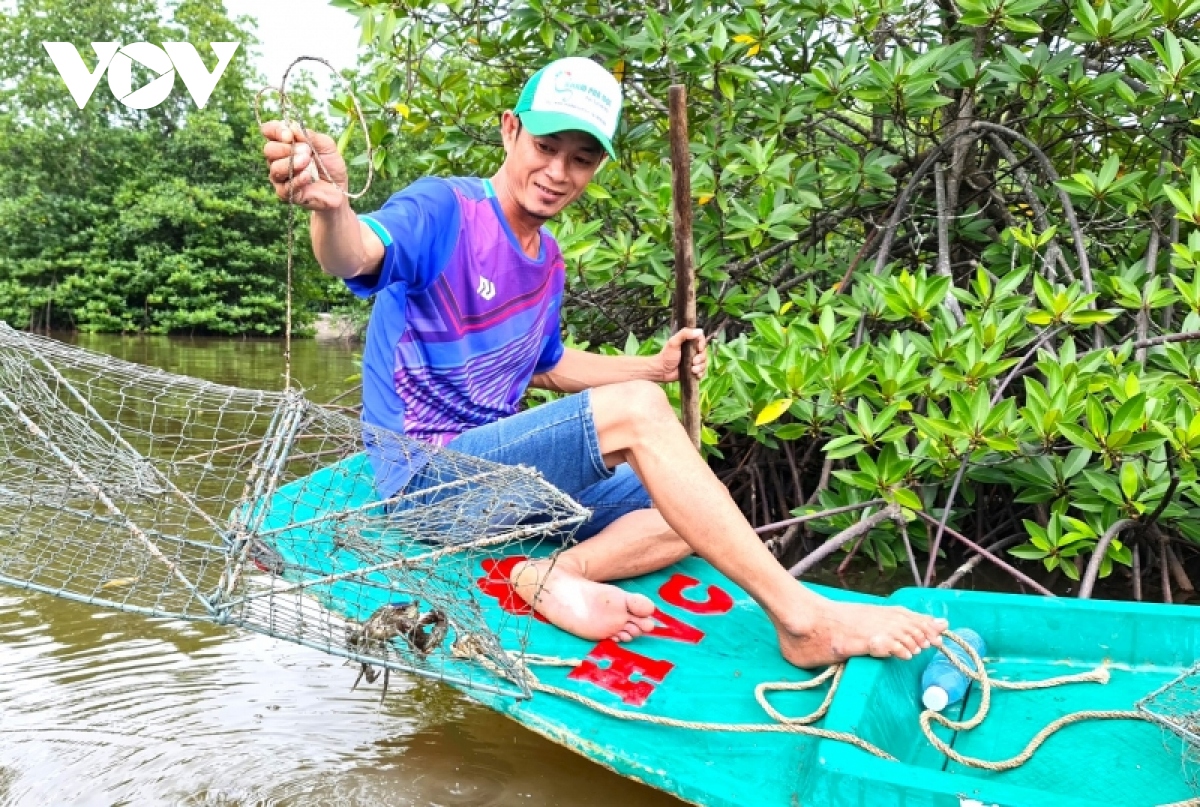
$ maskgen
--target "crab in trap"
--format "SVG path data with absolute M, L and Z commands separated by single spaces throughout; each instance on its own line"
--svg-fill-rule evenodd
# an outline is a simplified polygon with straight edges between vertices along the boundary
M 427 656 L 444 642 L 449 628 L 449 621 L 441 611 L 434 609 L 422 611 L 418 601 L 408 601 L 382 605 L 363 623 L 347 625 L 347 648 L 352 652 L 362 654 L 386 652 L 386 646 L 398 638 L 404 640 L 414 652 L 423 657 Z M 365 676 L 368 683 L 374 683 L 380 672 L 368 662 L 361 662 L 360 670 L 352 688 L 352 692 Z M 391 669 L 384 667 L 383 672 L 383 689 L 380 702 L 386 697 Z

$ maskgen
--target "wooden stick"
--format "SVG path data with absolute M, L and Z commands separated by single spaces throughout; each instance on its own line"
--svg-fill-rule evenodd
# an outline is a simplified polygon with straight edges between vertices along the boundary
M 674 317 L 677 328 L 694 328 L 696 323 L 695 263 L 692 224 L 689 139 L 688 132 L 686 89 L 683 85 L 675 84 L 669 88 L 669 133 L 673 191 L 673 221 L 675 264 L 675 280 Z M 690 370 L 694 350 L 693 343 L 689 340 L 683 343 L 679 367 L 679 378 L 683 424 L 694 446 L 699 450 L 701 427 L 698 388 L 698 381 Z

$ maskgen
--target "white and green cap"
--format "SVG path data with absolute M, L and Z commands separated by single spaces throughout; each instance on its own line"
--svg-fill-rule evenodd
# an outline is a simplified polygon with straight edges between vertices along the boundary
M 531 134 L 541 136 L 569 130 L 581 130 L 596 137 L 609 155 L 615 159 L 612 140 L 618 126 L 622 103 L 621 86 L 613 75 L 603 67 L 590 59 L 581 57 L 565 57 L 543 67 L 525 84 L 514 111 Z

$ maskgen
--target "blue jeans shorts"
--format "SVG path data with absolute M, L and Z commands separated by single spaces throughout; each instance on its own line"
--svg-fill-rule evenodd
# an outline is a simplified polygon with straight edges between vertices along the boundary
M 529 466 L 539 471 L 545 480 L 591 511 L 591 517 L 573 533 L 576 540 L 591 538 L 625 514 L 652 507 L 649 493 L 627 463 L 610 470 L 604 463 L 592 413 L 590 389 L 470 430 L 453 439 L 446 447 L 452 451 L 503 464 Z M 423 484 L 420 472 L 406 487 L 406 491 L 418 491 Z

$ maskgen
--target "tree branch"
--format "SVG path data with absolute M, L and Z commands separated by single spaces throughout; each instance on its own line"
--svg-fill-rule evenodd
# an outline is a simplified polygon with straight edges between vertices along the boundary
M 898 505 L 891 504 L 874 514 L 862 520 L 833 536 L 798 563 L 789 569 L 789 573 L 794 577 L 799 578 L 826 557 L 845 544 L 861 535 L 865 536 L 869 531 L 885 521 L 902 516 Z
M 1098 542 L 1093 552 L 1085 573 L 1082 578 L 1078 598 L 1083 599 L 1090 599 L 1104 558 L 1111 543 L 1121 531 L 1137 524 L 1135 519 L 1120 519 L 1107 529 Z
M 1030 577 L 998 557 L 991 552 L 967 538 L 952 528 L 945 527 L 945 532 L 974 551 L 980 554 L 997 566 L 1003 569 L 1016 579 L 1032 588 L 1045 596 L 1054 597 L 1053 593 Z M 915 511 L 920 518 L 930 525 L 937 526 L 938 521 L 922 511 Z

